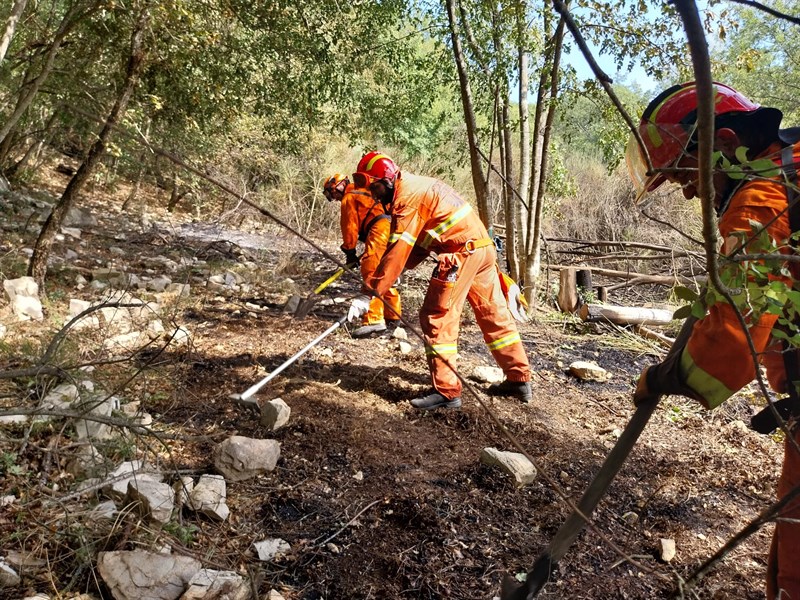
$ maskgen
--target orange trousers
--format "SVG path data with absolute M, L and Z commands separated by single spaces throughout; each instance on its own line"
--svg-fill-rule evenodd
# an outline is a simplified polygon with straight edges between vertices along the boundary
M 447 281 L 447 272 L 442 268 L 432 277 L 420 312 L 420 324 L 427 343 L 426 353 L 434 387 L 438 393 L 450 399 L 460 396 L 462 387 L 454 372 L 460 321 L 465 301 L 469 302 L 474 311 L 477 323 L 494 358 L 510 381 L 529 381 L 531 377 L 530 367 L 514 319 L 509 310 L 501 288 L 496 263 L 496 255 L 494 247 L 483 247 L 470 254 L 465 252 L 447 256 L 454 257 L 459 266 L 455 281 Z
M 800 498 L 795 498 L 781 512 L 777 520 L 770 550 L 767 575 L 767 600 L 800 600 Z M 781 474 L 778 484 L 778 497 L 782 498 L 800 484 L 800 455 L 788 439 L 785 441 L 784 460 Z M 794 438 L 800 444 L 800 426 L 796 426 Z
M 386 251 L 390 234 L 391 223 L 390 219 L 381 219 L 374 223 L 367 235 L 365 241 L 365 249 L 360 261 L 360 268 L 363 281 L 369 281 L 378 266 L 383 255 Z M 383 295 L 383 301 L 375 296 L 371 300 L 369 309 L 362 319 L 362 325 L 371 325 L 385 322 L 385 316 L 390 320 L 397 320 L 401 315 L 401 304 L 399 292 L 396 288 L 392 287 Z M 384 301 L 390 310 L 385 311 Z

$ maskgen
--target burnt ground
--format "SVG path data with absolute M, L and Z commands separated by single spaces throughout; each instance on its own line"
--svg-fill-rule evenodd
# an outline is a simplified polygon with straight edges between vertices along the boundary
M 281 442 L 281 457 L 275 471 L 247 482 L 228 482 L 229 520 L 218 524 L 188 512 L 159 532 L 126 513 L 109 532 L 97 524 L 78 524 L 44 501 L 79 485 L 58 469 L 68 458 L 68 447 L 54 460 L 52 449 L 66 443 L 57 429 L 35 430 L 13 469 L 6 468 L 1 494 L 15 493 L 22 500 L 0 510 L 2 550 L 26 551 L 48 561 L 48 569 L 31 569 L 20 588 L 107 593 L 93 570 L 95 552 L 172 544 L 173 551 L 197 556 L 210 568 L 227 568 L 252 576 L 260 597 L 275 588 L 288 600 L 415 598 L 493 599 L 504 575 L 526 572 L 570 512 L 554 485 L 576 502 L 632 414 L 631 393 L 640 368 L 656 359 L 647 346 L 611 330 L 584 325 L 545 309 L 520 329 L 534 370 L 532 404 L 486 397 L 483 384 L 471 384 L 486 406 L 467 393 L 462 410 L 419 413 L 406 402 L 430 387 L 425 359 L 418 341 L 410 354 L 402 354 L 392 336 L 355 341 L 344 329 L 335 332 L 261 391 L 259 402 L 281 397 L 292 409 L 290 424 L 274 433 L 265 432 L 254 415 L 228 399 L 268 373 L 329 326 L 347 307 L 331 302 L 355 292 L 356 282 L 346 279 L 323 292 L 330 304 L 318 303 L 310 316 L 300 320 L 281 310 L 290 290 L 310 290 L 332 270 L 319 256 L 280 239 L 270 249 L 249 254 L 259 262 L 260 281 L 253 291 L 223 298 L 194 285 L 192 300 L 180 306 L 174 318 L 194 333 L 189 349 L 138 355 L 130 367 L 141 371 L 125 391 L 153 415 L 164 444 L 145 438 L 115 456 L 151 455 L 173 476 L 210 472 L 212 444 L 229 436 L 270 437 Z M 664 400 L 595 515 L 595 530 L 583 532 L 557 569 L 540 598 L 662 598 L 772 500 L 782 445 L 745 427 L 753 409 L 744 393 L 711 414 L 677 397 Z M 770 526 L 735 549 L 697 588 L 697 598 L 761 598 Z M 114 238 L 100 222 L 88 244 L 105 260 L 108 245 L 123 246 L 128 257 L 209 253 L 210 244 L 163 231 Z M 514 450 L 487 410 L 513 435 L 535 461 L 541 473 L 533 484 L 517 489 L 507 476 L 478 462 L 482 447 Z M 475 366 L 494 364 L 467 309 L 460 339 L 460 369 L 467 377 Z M 614 374 L 610 383 L 582 383 L 564 371 L 576 359 L 593 360 Z M 250 545 L 269 536 L 283 538 L 292 546 L 289 554 L 270 563 L 258 563 Z M 409 276 L 401 289 L 412 325 L 425 279 Z M 660 538 L 675 539 L 678 555 L 668 564 L 660 561 Z M 22 431 L 10 429 L 3 436 L 4 452 L 20 441 Z M 70 265 L 53 271 L 53 282 L 68 282 Z M 220 251 L 215 264 L 224 266 L 239 259 Z M 5 368 L 24 362 L 10 356 Z M 98 500 L 82 498 L 84 509 Z

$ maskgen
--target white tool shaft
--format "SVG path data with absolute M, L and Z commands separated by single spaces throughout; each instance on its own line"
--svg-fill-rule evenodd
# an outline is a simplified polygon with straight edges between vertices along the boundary
M 275 377 L 287 368 L 312 348 L 338 328 L 346 321 L 346 316 L 332 325 L 325 331 L 294 355 L 261 380 L 256 383 L 246 390 L 240 396 L 241 400 L 247 400 L 255 394 Z

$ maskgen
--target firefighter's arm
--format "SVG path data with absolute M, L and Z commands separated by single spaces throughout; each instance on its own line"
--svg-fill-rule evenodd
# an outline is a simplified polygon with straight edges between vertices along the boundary
M 357 204 L 352 194 L 346 194 L 342 200 L 340 222 L 343 242 L 341 248 L 346 254 L 349 249 L 355 254 L 358 241 L 359 218 L 357 212 Z
M 373 288 L 381 296 L 391 288 L 406 266 L 417 239 L 424 226 L 415 207 L 397 204 L 392 208 L 392 224 L 388 248 L 382 258 L 371 279 L 365 283 Z M 415 253 L 414 258 L 420 255 Z

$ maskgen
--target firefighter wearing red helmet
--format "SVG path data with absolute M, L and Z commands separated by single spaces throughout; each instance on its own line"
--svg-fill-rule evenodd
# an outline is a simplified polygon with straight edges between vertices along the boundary
M 361 275 L 364 281 L 371 277 L 387 247 L 389 237 L 390 221 L 380 202 L 373 199 L 369 191 L 364 188 L 357 188 L 346 175 L 337 173 L 326 180 L 323 186 L 323 193 L 329 201 L 341 201 L 340 222 L 343 242 L 341 248 L 345 255 L 347 264 L 360 266 Z M 389 309 L 385 310 L 384 303 L 378 298 L 374 298 L 370 301 L 368 309 L 362 317 L 361 325 L 352 332 L 353 337 L 361 338 L 387 331 L 387 320 L 390 324 L 396 324 L 401 315 L 401 304 L 399 292 L 394 286 L 386 292 L 385 301 Z M 364 253 L 359 257 L 356 250 L 359 240 L 364 244 Z
M 491 395 L 513 396 L 527 403 L 531 400 L 531 370 L 514 319 L 507 306 L 498 275 L 494 243 L 473 208 L 450 187 L 437 179 L 401 172 L 395 163 L 385 155 L 373 153 L 363 157 L 353 178 L 357 185 L 369 186 L 372 195 L 386 206 L 392 216 L 390 245 L 364 291 L 372 290 L 381 298 L 404 269 L 412 269 L 432 253 L 438 259 L 420 313 L 420 325 L 426 340 L 426 352 L 434 389 L 431 394 L 412 400 L 412 405 L 419 410 L 461 407 L 461 384 L 454 372 L 460 320 L 465 301 L 471 305 L 485 341 L 506 377 L 502 383 L 491 386 L 488 391 Z M 355 317 L 365 309 L 370 296 L 361 296 L 352 301 L 350 316 Z
M 785 182 L 796 181 L 796 165 L 800 163 L 800 146 L 796 130 L 780 130 L 782 115 L 778 109 L 759 106 L 732 88 L 718 83 L 714 84 L 715 102 L 714 149 L 738 169 L 715 169 L 713 180 L 722 255 L 729 255 L 752 245 L 753 226 L 766 230 L 784 252 L 791 252 L 790 233 L 799 229 L 791 224 L 796 187 Z M 687 344 L 674 358 L 646 369 L 640 377 L 634 399 L 638 402 L 653 395 L 678 394 L 698 400 L 707 408 L 714 408 L 755 378 L 756 373 L 748 341 L 732 306 L 720 301 L 709 307 L 704 317 L 695 323 Z M 637 192 L 637 200 L 666 181 L 679 184 L 687 200 L 698 194 L 698 169 L 696 131 L 697 91 L 694 82 L 673 86 L 654 99 L 644 111 L 638 131 L 654 168 L 662 171 L 648 173 L 643 151 L 632 135 L 625 157 Z M 795 382 L 800 382 L 797 350 L 784 347 L 781 333 L 776 334 L 779 314 L 748 315 L 749 335 L 766 370 L 772 389 L 789 397 L 781 402 L 796 441 L 800 443 L 800 403 Z M 776 525 L 768 563 L 767 598 L 800 598 L 800 501 L 796 498 L 783 509 Z M 800 485 L 800 456 L 790 438 L 785 444 L 785 457 L 777 489 L 781 498 Z M 754 428 L 763 432 L 772 431 L 776 425 L 769 412 L 762 412 L 753 419 Z M 790 285 L 800 279 L 796 262 L 791 264 L 783 282 Z M 754 170 L 749 177 L 741 178 L 740 173 Z M 774 177 L 777 166 L 783 173 Z

